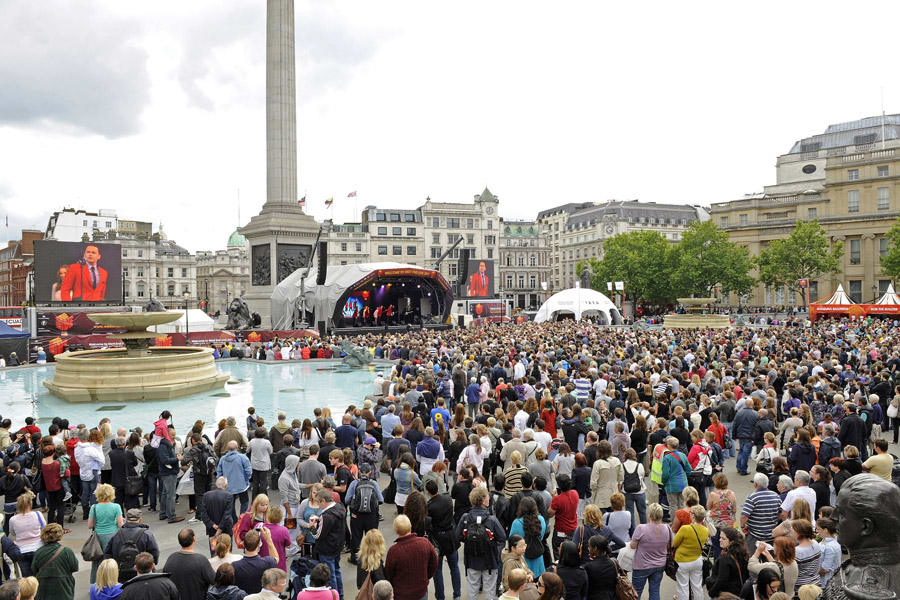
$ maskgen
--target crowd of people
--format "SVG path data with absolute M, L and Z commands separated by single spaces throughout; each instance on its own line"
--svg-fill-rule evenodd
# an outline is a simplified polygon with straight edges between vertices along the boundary
M 258 415 L 254 406 L 209 428 L 202 420 L 179 432 L 168 410 L 146 432 L 114 427 L 109 418 L 87 426 L 56 417 L 44 432 L 29 418 L 15 431 L 9 418 L 0 421 L 0 448 L 7 473 L 0 480 L 5 499 L 1 598 L 74 599 L 78 557 L 62 543 L 67 520 L 84 519 L 92 531 L 81 557 L 91 562 L 91 599 L 174 598 L 225 600 L 275 598 L 284 593 L 307 600 L 345 600 L 345 582 L 355 575 L 358 598 L 412 600 L 433 597 L 545 600 L 610 600 L 644 595 L 659 600 L 663 577 L 675 579 L 676 600 L 818 598 L 842 565 L 842 547 L 836 536 L 840 490 L 867 472 L 890 482 L 894 463 L 887 440 L 897 442 L 900 400 L 900 354 L 897 350 L 897 322 L 831 320 L 804 327 L 734 328 L 716 331 L 621 329 L 576 322 L 508 324 L 465 330 L 360 336 L 344 341 L 369 347 L 376 356 L 394 359 L 341 415 L 324 405 L 307 414 Z M 163 560 L 151 521 L 185 524 L 176 536 L 180 549 Z M 745 478 L 754 491 L 739 496 L 732 488 L 734 478 Z M 388 544 L 378 524 L 391 518 L 396 540 Z M 344 553 L 356 574 L 341 566 Z

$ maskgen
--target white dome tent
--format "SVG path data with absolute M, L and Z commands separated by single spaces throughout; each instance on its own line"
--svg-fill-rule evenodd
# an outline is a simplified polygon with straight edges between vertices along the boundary
M 538 311 L 534 319 L 537 323 L 560 320 L 572 315 L 577 322 L 586 317 L 595 317 L 602 324 L 613 324 L 618 325 L 623 323 L 622 317 L 617 307 L 607 296 L 595 290 L 587 288 L 575 287 L 558 292 L 545 301 Z

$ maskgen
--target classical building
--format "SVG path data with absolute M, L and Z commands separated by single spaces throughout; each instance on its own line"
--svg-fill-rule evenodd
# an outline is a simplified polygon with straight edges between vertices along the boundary
M 363 210 L 361 226 L 369 241 L 367 259 L 358 262 L 383 262 L 387 261 L 418 265 L 423 265 L 425 260 L 424 251 L 424 237 L 423 214 L 421 209 L 384 209 L 368 206 Z M 357 243 L 363 249 L 368 245 L 358 239 L 351 245 L 348 241 L 347 252 L 364 254 L 361 250 L 357 252 Z
M 328 265 L 341 265 L 371 262 L 370 245 L 370 237 L 367 226 L 362 223 L 355 223 L 333 224 L 330 220 L 326 220 L 325 225 L 326 230 L 322 239 L 328 243 Z M 318 260 L 317 256 L 315 263 L 317 266 Z
M 501 297 L 512 300 L 515 307 L 535 311 L 549 295 L 549 281 L 551 274 L 550 258 L 551 254 L 548 237 L 541 234 L 540 226 L 533 221 L 502 221 L 501 226 L 498 275 L 498 293 Z
M 898 219 L 900 171 L 900 114 L 867 118 L 828 126 L 825 132 L 797 141 L 788 153 L 777 158 L 776 165 L 776 184 L 740 199 L 712 204 L 711 215 L 718 227 L 728 232 L 731 240 L 744 246 L 756 257 L 771 241 L 789 236 L 797 221 L 818 219 L 830 240 L 844 242 L 844 253 L 841 273 L 811 281 L 809 295 L 812 300 L 829 295 L 841 282 L 849 296 L 857 302 L 867 302 L 881 295 L 891 280 L 881 272 L 880 259 L 888 250 L 887 232 Z M 805 299 L 782 288 L 774 289 L 761 285 L 743 298 L 732 298 L 730 302 L 754 305 L 801 305 Z
M 168 239 L 161 227 L 159 232 L 150 234 L 143 232 L 134 235 L 128 234 L 102 236 L 98 233 L 94 235 L 94 241 L 109 243 L 119 243 L 122 247 L 122 269 L 124 304 L 128 306 L 144 306 L 153 298 L 159 300 L 167 309 L 198 308 L 196 257 L 173 241 Z
M 419 210 L 424 222 L 424 246 L 428 254 L 423 264 L 430 267 L 457 239 L 462 238 L 462 242 L 440 266 L 441 272 L 452 285 L 458 278 L 457 263 L 460 248 L 469 248 L 471 259 L 487 259 L 499 261 L 499 253 L 500 219 L 498 215 L 499 198 L 485 188 L 481 194 L 475 195 L 472 203 L 433 202 L 429 197 Z
M 21 239 L 9 241 L 6 248 L 0 249 L 0 306 L 21 306 L 29 297 L 27 286 L 28 277 L 33 268 L 34 246 L 34 241 L 43 239 L 45 233 L 35 230 L 23 230 Z
M 237 229 L 228 237 L 226 249 L 213 251 L 198 251 L 196 257 L 197 291 L 201 304 L 207 312 L 212 314 L 219 312 L 224 314 L 232 300 L 237 297 L 243 297 L 249 287 L 250 275 L 249 246 L 245 237 Z
M 97 231 L 105 235 L 108 231 L 118 232 L 118 218 L 115 210 L 104 209 L 94 212 L 71 208 L 64 208 L 63 210 L 55 212 L 50 216 L 44 236 L 45 238 L 59 241 L 81 242 L 85 235 L 91 240 Z
M 603 258 L 603 240 L 624 233 L 649 230 L 657 231 L 673 243 L 679 241 L 685 228 L 694 220 L 707 220 L 709 216 L 706 210 L 699 206 L 630 201 L 610 201 L 600 204 L 569 204 L 539 213 L 539 222 L 551 248 L 553 291 L 573 287 L 577 279 L 576 266 L 580 261 L 591 258 Z

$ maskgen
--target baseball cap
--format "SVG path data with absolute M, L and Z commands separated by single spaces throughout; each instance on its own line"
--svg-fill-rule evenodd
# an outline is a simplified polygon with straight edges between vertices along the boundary
M 376 439 L 373 437 L 371 436 L 366 437 L 364 444 L 374 445 L 376 443 Z
M 131 521 L 139 521 L 142 517 L 142 510 L 135 508 L 131 508 L 126 511 L 126 520 Z

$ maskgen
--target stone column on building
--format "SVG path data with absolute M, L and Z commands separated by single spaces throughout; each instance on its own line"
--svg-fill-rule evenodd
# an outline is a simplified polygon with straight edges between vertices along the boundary
M 827 290 L 819 290 L 819 295 L 823 298 L 829 297 L 836 289 L 838 284 L 845 283 L 843 279 L 844 275 L 847 271 L 849 263 L 847 243 L 845 235 L 837 235 L 832 237 L 832 243 L 841 242 L 844 246 L 844 251 L 841 257 L 841 272 L 838 274 L 829 274 L 829 286 Z M 849 288 L 845 286 L 845 291 L 849 296 Z
M 876 300 L 877 298 L 877 283 L 875 277 L 875 266 L 876 256 L 874 244 L 874 234 L 870 232 L 862 234 L 861 249 L 861 260 L 864 267 L 864 272 L 862 297 L 863 303 L 872 301 L 872 286 L 876 285 Z

